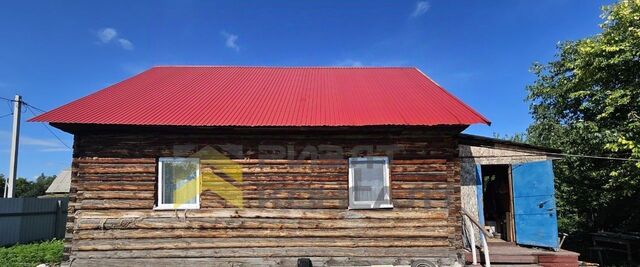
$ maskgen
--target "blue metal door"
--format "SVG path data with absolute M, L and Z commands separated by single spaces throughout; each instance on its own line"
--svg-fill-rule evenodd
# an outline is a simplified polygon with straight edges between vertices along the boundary
M 558 249 L 558 235 L 556 209 L 554 193 L 554 179 L 552 163 L 549 159 L 548 161 L 531 162 L 512 165 L 512 172 L 514 204 L 514 213 L 516 241 L 518 244 L 529 245 Z

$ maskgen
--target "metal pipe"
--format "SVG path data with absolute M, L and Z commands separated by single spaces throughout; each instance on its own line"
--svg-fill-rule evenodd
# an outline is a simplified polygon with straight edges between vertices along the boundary
M 480 233 L 481 233 L 480 238 L 482 242 L 483 247 L 483 251 L 485 262 L 485 267 L 490 267 L 489 248 L 487 243 L 486 238 L 494 236 L 489 233 L 472 217 L 470 215 L 464 208 L 461 208 L 461 214 L 472 222 L 478 228 Z M 476 256 L 475 243 L 475 236 L 473 235 L 473 231 L 471 231 L 471 235 L 473 238 L 472 244 L 472 248 L 473 258 L 474 264 L 477 264 Z

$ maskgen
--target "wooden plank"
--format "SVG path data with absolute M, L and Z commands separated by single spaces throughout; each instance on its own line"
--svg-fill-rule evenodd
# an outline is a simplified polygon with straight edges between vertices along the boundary
M 112 259 L 119 258 L 180 258 L 201 257 L 205 255 L 208 257 L 312 257 L 325 256 L 348 257 L 356 256 L 361 257 L 416 257 L 438 255 L 451 253 L 451 250 L 445 250 L 417 248 L 374 248 L 370 247 L 364 248 L 324 247 L 313 248 L 303 247 L 289 247 L 285 248 L 227 248 L 205 249 L 168 249 L 146 250 L 128 250 L 106 251 L 77 251 L 76 254 L 79 258 L 108 258 Z
M 190 218 L 279 218 L 302 219 L 413 219 L 417 220 L 440 219 L 446 219 L 448 216 L 448 211 L 439 209 L 402 209 L 382 210 L 338 210 L 310 209 L 306 210 L 298 209 L 240 209 L 231 208 L 227 209 L 210 209 L 190 210 L 179 213 L 172 211 L 136 210 L 78 211 L 78 218 L 133 218 L 144 217 L 167 218 L 184 217 L 184 215 Z
M 152 199 L 152 201 L 155 197 L 155 191 L 80 191 L 84 200 L 89 199 Z
M 98 219 L 86 219 L 81 217 L 77 219 L 76 228 L 81 230 L 90 229 L 99 229 L 103 230 L 118 229 L 228 229 L 232 228 L 243 229 L 330 229 L 353 228 L 401 228 L 439 226 L 449 226 L 448 222 L 444 220 L 384 219 L 352 219 L 346 220 L 326 219 L 316 220 L 282 219 L 246 218 L 159 218 L 152 217 L 146 218 L 120 218 Z
M 129 164 L 133 164 L 137 163 L 144 164 L 155 164 L 157 159 L 155 158 L 114 158 L 96 157 L 92 157 L 86 158 L 80 157 L 73 160 L 80 166 L 83 164 L 92 164 L 103 163 L 112 164 L 116 163 Z
M 261 258 L 257 257 L 229 258 L 212 258 L 197 257 L 193 258 L 133 258 L 121 259 L 99 258 L 94 259 L 88 258 L 76 258 L 73 265 L 84 266 L 98 266 L 111 267 L 134 266 L 205 266 L 228 267 L 281 266 L 297 266 L 298 257 L 265 257 Z M 415 259 L 424 259 L 436 262 L 440 262 L 444 267 L 453 264 L 451 258 L 455 256 L 455 251 L 448 251 L 440 249 L 436 250 L 430 249 L 424 252 L 429 256 L 411 257 L 361 257 L 357 256 L 347 257 L 309 257 L 315 266 L 360 266 L 383 265 L 410 265 Z
M 296 209 L 348 209 L 348 199 L 314 199 L 312 200 L 304 199 L 246 199 L 243 202 L 243 207 L 248 208 L 285 209 L 283 208 Z M 447 207 L 447 200 L 414 199 L 393 199 L 392 202 L 395 208 L 443 208 Z M 209 200 L 201 203 L 201 208 L 234 208 L 235 206 L 227 201 L 223 200 Z M 113 208 L 120 207 L 115 204 L 111 205 Z M 101 206 L 96 204 L 95 207 L 99 207 Z
M 154 206 L 154 200 L 152 199 L 143 200 L 137 199 L 111 199 L 105 200 L 85 199 L 87 200 L 82 200 L 81 204 L 80 209 L 138 209 L 143 208 L 152 209 Z
M 139 173 L 155 173 L 156 169 L 155 165 L 147 164 L 126 164 L 128 165 L 110 167 L 98 166 L 93 167 L 89 166 L 85 167 L 80 166 L 78 172 L 85 174 L 115 174 L 126 173 L 130 174 Z
M 385 239 L 373 238 L 344 238 L 340 239 L 330 238 L 287 238 L 285 243 L 282 238 L 181 238 L 177 239 L 171 238 L 155 238 L 151 239 L 84 240 L 78 240 L 75 250 L 80 251 L 100 251 L 123 250 L 145 250 L 168 249 L 191 249 L 214 248 L 246 248 L 277 247 L 422 247 L 426 248 L 433 247 L 446 247 L 450 244 L 446 239 L 422 238 L 407 239 L 405 238 L 389 238 Z
M 307 229 L 303 230 L 293 229 L 248 229 L 241 231 L 234 229 L 215 229 L 204 231 L 197 229 L 174 229 L 170 231 L 161 229 L 113 230 L 84 230 L 75 232 L 73 237 L 77 240 L 86 239 L 111 239 L 134 238 L 213 238 L 233 237 L 236 238 L 245 237 L 249 238 L 256 237 L 272 238 L 281 237 L 329 237 L 342 238 L 347 237 L 372 238 L 376 237 L 397 238 L 432 238 L 447 237 L 454 232 L 454 227 L 418 227 L 414 228 L 404 228 L 400 229 L 388 228 L 363 228 L 358 230 L 350 229 L 335 229 L 331 231 L 324 229 Z
M 155 190 L 155 182 L 107 182 L 105 181 L 95 182 L 79 182 L 76 188 L 79 191 L 150 191 Z

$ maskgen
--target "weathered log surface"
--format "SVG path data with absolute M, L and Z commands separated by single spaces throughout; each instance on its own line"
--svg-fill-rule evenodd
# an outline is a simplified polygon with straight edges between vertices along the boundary
M 325 255 L 334 255 L 337 257 L 377 257 L 381 255 L 388 257 L 419 257 L 425 255 L 425 248 L 421 247 L 389 247 L 385 248 L 375 247 L 359 247 L 355 248 L 341 247 L 320 247 L 310 248 L 306 247 L 252 248 L 220 248 L 208 249 L 204 248 L 178 249 L 131 250 L 91 251 L 75 251 L 79 258 L 185 258 L 202 257 L 204 256 L 213 258 L 220 257 L 321 257 Z M 450 250 L 444 250 L 432 249 L 431 253 L 450 252 Z
M 77 250 L 84 251 L 137 250 L 174 249 L 229 248 L 255 248 L 270 247 L 274 248 L 283 247 L 387 247 L 407 247 L 411 248 L 416 247 L 447 247 L 449 244 L 446 240 L 425 238 L 387 238 L 382 243 L 380 239 L 374 238 L 289 238 L 283 243 L 281 238 L 182 238 L 178 239 L 170 238 L 154 238 L 152 239 L 115 239 L 79 240 Z
M 458 129 L 408 130 L 335 133 L 295 132 L 286 134 L 230 132 L 188 133 L 183 134 L 152 132 L 92 132 L 76 134 L 75 139 L 70 212 L 65 253 L 73 257 L 80 266 L 95 260 L 101 265 L 137 263 L 145 266 L 144 258 L 160 264 L 183 264 L 177 258 L 190 259 L 197 263 L 199 258 L 213 259 L 205 264 L 218 266 L 233 262 L 248 266 L 271 265 L 285 265 L 297 257 L 315 257 L 318 261 L 351 264 L 365 262 L 385 264 L 407 262 L 407 258 L 436 257 L 440 259 L 450 257 L 461 245 L 458 147 L 454 135 Z M 225 180 L 204 180 L 199 210 L 154 210 L 157 194 L 157 161 L 159 157 L 185 157 L 207 146 L 214 148 L 230 159 L 206 159 L 201 161 L 201 171 L 218 175 Z M 390 168 L 393 209 L 375 210 L 348 210 L 348 157 L 389 155 L 383 146 L 394 146 Z M 242 193 L 226 200 L 220 195 L 229 190 L 229 184 Z M 228 178 L 229 170 L 241 172 L 241 179 Z M 283 155 L 273 152 L 274 146 L 287 149 Z M 175 151 L 175 146 L 192 145 L 188 150 Z M 234 206 L 229 200 L 242 200 L 242 208 Z M 230 146 L 239 148 L 240 153 L 222 149 Z
M 120 258 L 98 258 L 94 259 L 86 258 L 81 258 L 76 260 L 73 265 L 82 266 L 100 266 L 111 267 L 134 266 L 147 266 L 151 267 L 162 266 L 190 266 L 241 267 L 272 266 L 297 266 L 298 257 L 267 257 L 263 258 L 255 257 L 229 258 L 205 258 L 204 256 L 195 258 L 128 258 L 124 259 Z M 455 255 L 456 251 L 449 249 L 430 248 L 432 257 L 362 257 L 358 256 L 348 257 L 308 257 L 313 262 L 314 266 L 360 266 L 383 265 L 410 265 L 416 259 L 438 262 L 443 266 L 452 266 L 455 258 L 450 255 Z

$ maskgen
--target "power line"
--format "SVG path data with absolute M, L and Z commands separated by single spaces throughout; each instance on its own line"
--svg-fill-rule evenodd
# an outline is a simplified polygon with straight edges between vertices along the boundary
M 48 125 L 42 122 L 41 122 L 44 127 L 63 145 L 69 149 L 73 149 L 65 143 L 58 135 L 56 135 L 54 131 L 52 131 Z M 35 116 L 37 116 L 33 110 L 32 109 L 32 108 L 36 108 L 24 102 L 26 109 L 27 109 Z
M 39 108 L 27 103 L 27 102 L 22 101 L 23 104 L 37 110 L 37 111 L 44 112 L 42 113 L 48 112 L 44 110 Z
M 0 118 L 3 118 L 14 114 L 12 113 L 8 113 L 10 114 L 7 114 L 0 116 Z
M 557 153 L 548 153 L 552 155 L 557 155 L 569 157 L 578 157 L 596 159 L 616 160 L 619 161 L 629 161 L 640 162 L 640 159 L 626 158 L 613 157 L 599 156 L 585 155 L 577 154 Z
M 47 124 L 43 123 L 42 124 L 48 132 L 52 134 L 61 144 L 70 149 L 72 148 L 68 145 L 53 131 L 51 129 Z M 34 116 L 38 115 L 32 110 L 35 109 L 41 112 L 47 112 L 44 110 L 39 108 L 27 103 L 28 102 L 22 101 L 20 102 L 26 106 L 25 111 L 22 112 L 26 112 L 26 110 L 27 110 L 33 114 Z M 11 102 L 15 102 L 15 100 L 9 99 L 4 97 L 0 97 L 0 99 L 5 100 Z M 0 118 L 2 118 L 13 114 L 12 113 L 6 115 L 0 116 Z
M 507 148 L 503 147 L 497 148 L 489 146 L 481 146 L 483 147 L 499 149 L 530 154 L 530 155 L 549 156 L 577 157 L 582 158 L 599 159 L 610 160 L 623 161 L 640 162 L 640 159 L 615 157 L 601 156 L 588 155 L 578 154 L 560 153 L 552 152 L 541 152 L 521 149 L 513 148 Z M 492 157 L 491 155 L 486 157 Z
M 511 149 L 507 149 L 503 148 L 503 149 L 518 152 L 523 152 L 536 155 L 550 155 L 568 157 L 575 157 L 597 159 L 612 160 L 621 161 L 625 161 L 640 162 L 640 159 L 626 158 L 613 157 L 601 156 L 585 155 L 579 154 L 557 153 L 551 152 L 534 152 L 529 150 Z M 44 110 L 22 101 L 22 102 L 29 110 L 34 116 L 37 116 L 32 109 L 35 109 L 43 113 L 47 111 Z M 68 145 L 63 142 L 48 126 L 46 123 L 42 123 L 49 132 L 53 135 L 67 148 L 72 149 Z M 0 99 L 1 99 L 13 102 L 14 100 L 2 97 Z M 0 116 L 0 118 L 8 116 L 13 114 L 8 114 L 6 115 Z

